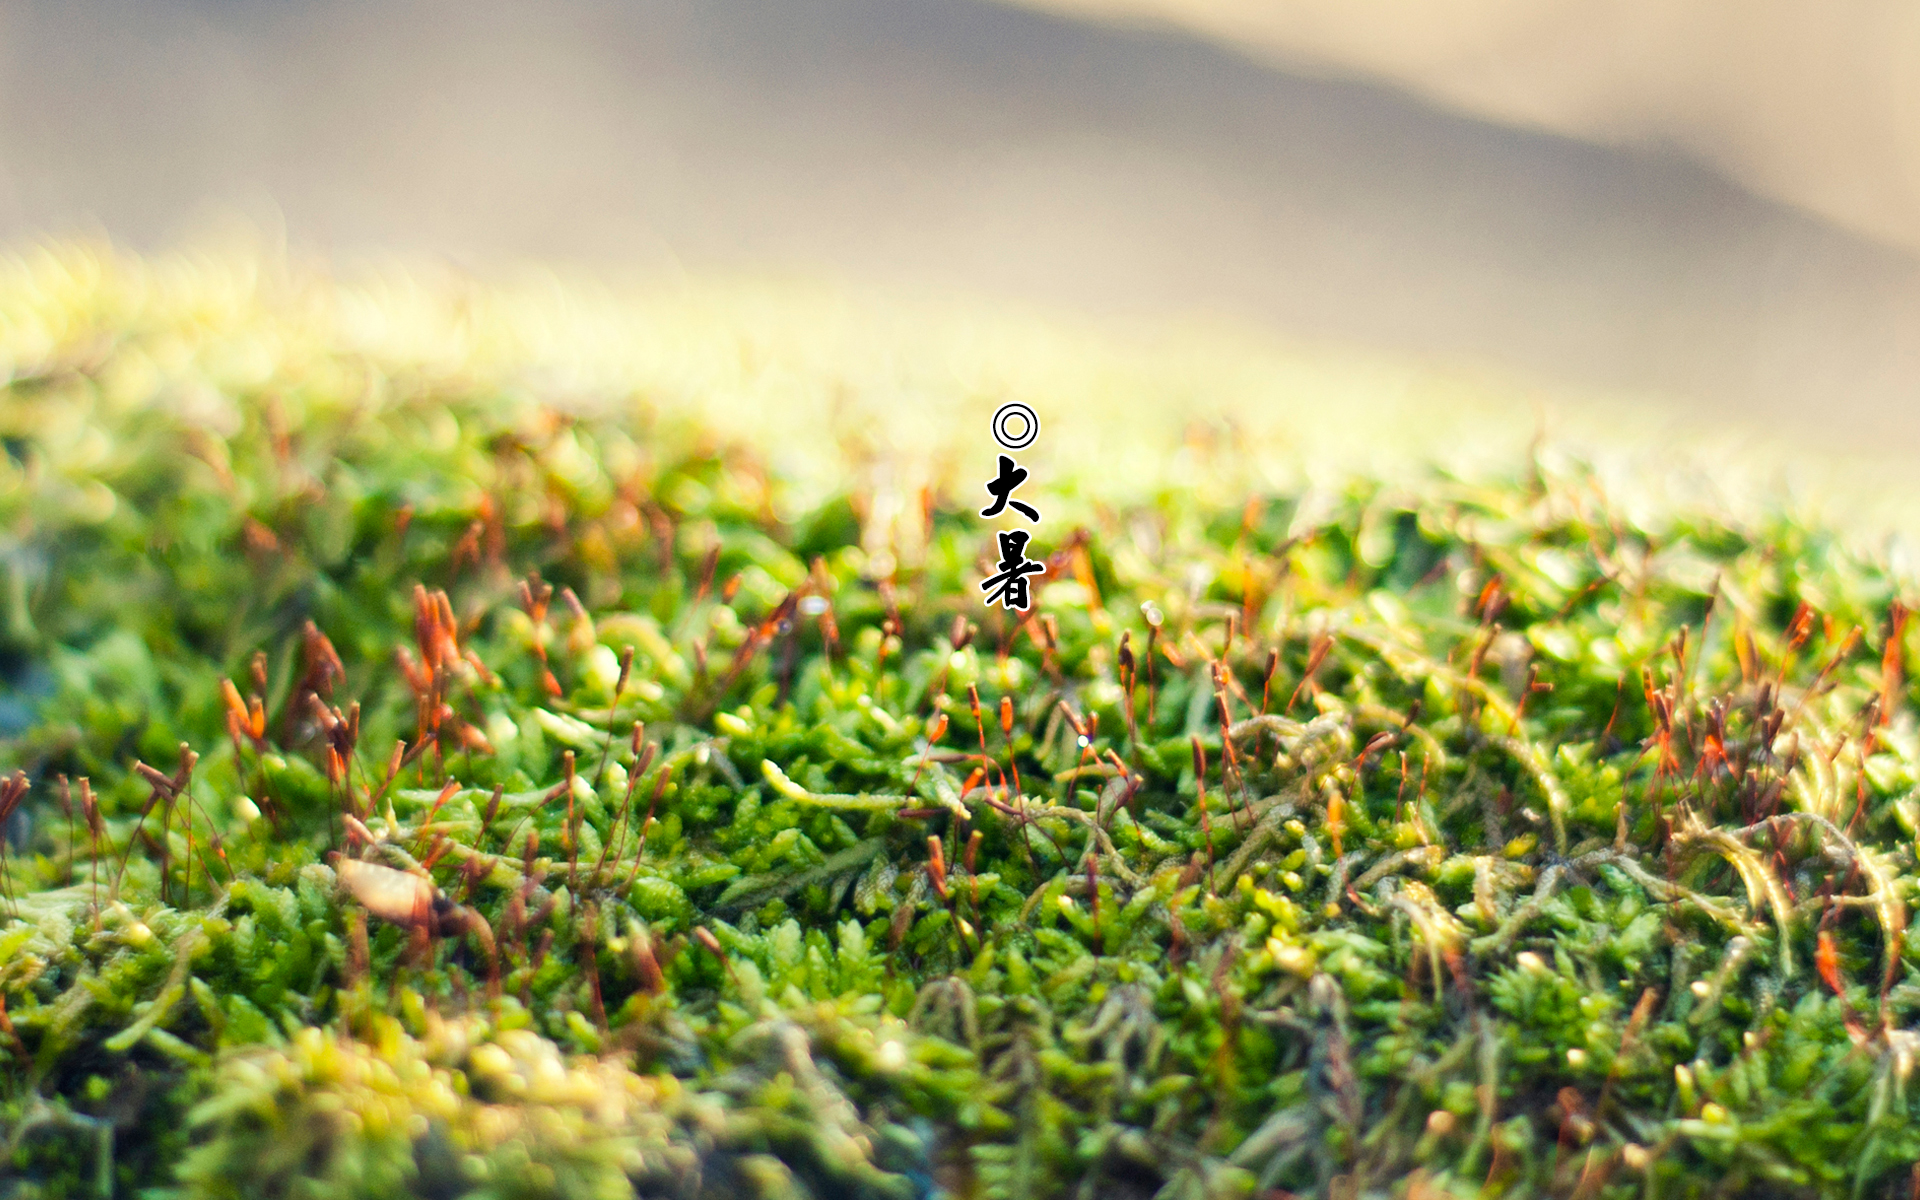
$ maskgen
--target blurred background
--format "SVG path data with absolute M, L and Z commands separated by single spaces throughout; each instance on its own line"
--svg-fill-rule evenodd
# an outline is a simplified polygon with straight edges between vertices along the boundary
M 646 0 L 143 1 L 0 2 L 0 245 L 78 235 L 145 252 L 211 243 L 239 228 L 342 270 L 393 263 L 487 278 L 531 269 L 655 295 L 731 279 L 801 281 L 879 313 L 907 301 L 1027 313 L 1123 344 L 1177 330 L 1250 355 L 1343 363 L 1385 406 L 1318 414 L 1336 422 L 1482 400 L 1521 423 L 1601 429 L 1653 443 L 1677 427 L 1903 479 L 1920 436 L 1920 8 L 1893 0 L 1620 0 L 1468 0 L 1432 7 L 1373 0 Z M 1250 410 L 1282 402 L 1257 388 L 1232 401 Z M 1312 410 L 1311 387 L 1285 401 Z

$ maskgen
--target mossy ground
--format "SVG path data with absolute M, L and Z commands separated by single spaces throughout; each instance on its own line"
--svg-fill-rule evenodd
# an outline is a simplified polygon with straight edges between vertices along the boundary
M 1051 558 L 1032 622 L 978 605 L 987 542 L 964 446 L 925 490 L 867 483 L 800 493 L 757 452 L 628 396 L 313 329 L 316 307 L 224 302 L 141 266 L 52 259 L 10 276 L 0 412 L 0 568 L 10 816 L 0 940 L 0 1196 L 308 1196 L 1843 1196 L 1909 1194 L 1920 950 L 1907 925 L 1920 768 L 1901 580 L 1807 523 L 1614 503 L 1592 474 L 1529 460 L 1505 482 L 1426 476 L 1322 488 L 1164 489 L 1050 513 L 1038 547 Z M 1187 468 L 1241 479 L 1230 448 Z

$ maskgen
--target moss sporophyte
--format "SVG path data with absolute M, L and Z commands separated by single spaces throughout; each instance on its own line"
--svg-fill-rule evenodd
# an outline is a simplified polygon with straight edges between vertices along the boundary
M 126 306 L 110 278 L 34 294 L 44 337 L 8 336 L 0 482 L 6 695 L 31 715 L 7 736 L 5 910 L 0 919 L 0 1194 L 196 1196 L 1906 1196 L 1912 1187 L 1919 951 L 1907 919 L 1920 805 L 1905 585 L 1816 526 L 1690 510 L 1630 518 L 1577 469 L 1481 486 L 1443 477 L 1204 503 L 1180 492 L 1091 514 L 1035 575 L 1029 614 L 981 604 L 978 482 L 938 490 L 884 561 L 864 523 L 882 508 L 859 489 L 797 505 L 756 458 L 685 427 L 342 332 L 331 341 L 277 310 Z

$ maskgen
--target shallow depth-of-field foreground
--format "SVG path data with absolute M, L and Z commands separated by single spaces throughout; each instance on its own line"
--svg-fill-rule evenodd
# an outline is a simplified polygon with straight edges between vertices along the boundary
M 1820 528 L 1618 496 L 1583 469 L 1517 456 L 1503 482 L 1411 473 L 1331 487 L 1264 483 L 1227 435 L 1168 440 L 1129 499 L 1058 459 L 1021 493 L 1049 512 L 1032 553 L 1048 562 L 1030 621 L 979 604 L 993 526 L 977 517 L 996 451 L 982 428 L 910 455 L 851 434 L 798 468 L 700 418 L 701 377 L 681 377 L 673 406 L 607 373 L 557 373 L 462 340 L 483 317 L 366 292 L 70 251 L 8 266 L 0 292 L 0 805 L 0 1196 L 576 1197 L 1907 1196 L 1915 1181 L 1920 946 L 1907 924 L 1920 805 L 1906 585 Z M 827 386 L 828 371 L 757 362 L 792 394 Z M 1082 435 L 1044 411 L 1058 445 Z

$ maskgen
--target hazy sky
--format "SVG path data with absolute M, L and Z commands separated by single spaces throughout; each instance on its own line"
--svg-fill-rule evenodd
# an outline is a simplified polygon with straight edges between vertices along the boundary
M 617 277 L 772 271 L 1021 301 L 1113 318 L 1220 318 L 1294 338 L 1450 362 L 1491 363 L 1552 384 L 1642 391 L 1806 437 L 1835 436 L 1882 448 L 1920 444 L 1920 267 L 1907 252 L 1756 194 L 1680 154 L 1598 145 L 1463 116 L 1391 87 L 1299 75 L 1178 30 L 1125 30 L 969 0 L 652 0 L 630 3 L 399 0 L 64 2 L 0 4 L 0 239 L 96 230 L 139 248 L 172 246 L 228 212 L 283 226 L 291 243 L 351 258 L 399 251 L 476 267 L 535 257 Z

